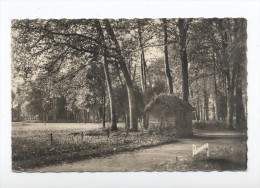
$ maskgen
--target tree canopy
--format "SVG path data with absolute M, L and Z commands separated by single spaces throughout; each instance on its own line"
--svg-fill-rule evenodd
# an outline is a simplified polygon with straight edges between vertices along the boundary
M 22 98 L 17 104 L 26 106 L 25 111 L 30 115 L 42 114 L 45 108 L 46 101 L 54 102 L 56 98 L 63 98 L 64 111 L 51 111 L 53 113 L 78 110 L 83 111 L 95 108 L 99 110 L 104 122 L 109 118 L 113 130 L 117 130 L 117 122 L 121 119 L 125 120 L 127 129 L 138 131 L 138 119 L 142 119 L 144 128 L 148 127 L 144 110 L 145 106 L 158 95 L 162 93 L 170 93 L 192 104 L 196 109 L 194 116 L 197 120 L 219 119 L 228 120 L 229 128 L 241 127 L 245 124 L 247 92 L 246 87 L 247 83 L 246 72 L 246 20 L 242 18 L 205 19 L 201 18 L 169 19 L 160 19 L 32 19 L 12 20 L 12 66 L 13 88 L 12 101 L 18 100 L 17 87 L 26 97 Z M 236 115 L 236 124 L 232 121 Z

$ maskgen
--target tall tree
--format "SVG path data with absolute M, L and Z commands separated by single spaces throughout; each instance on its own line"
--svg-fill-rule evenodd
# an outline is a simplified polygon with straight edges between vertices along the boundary
M 229 53 L 232 52 L 237 52 L 234 47 L 233 49 L 232 46 L 232 41 L 234 36 L 236 40 L 238 38 L 232 33 L 236 33 L 236 31 L 232 32 L 232 25 L 234 25 L 234 20 L 224 19 L 218 19 L 217 22 L 221 40 L 222 44 L 222 55 L 221 53 L 222 61 L 222 68 L 223 72 L 226 77 L 227 87 L 227 106 L 228 114 L 227 112 L 228 118 L 227 117 L 228 122 L 228 126 L 229 130 L 234 128 L 234 124 L 233 120 L 234 116 L 234 110 L 235 95 L 234 95 L 236 83 L 236 79 L 237 77 L 239 64 L 240 62 L 233 58 L 233 53 Z
M 173 85 L 171 73 L 169 65 L 168 52 L 168 41 L 167 24 L 167 20 L 165 17 L 163 20 L 162 18 L 163 25 L 164 41 L 164 56 L 165 72 L 167 78 L 168 90 L 168 92 L 171 94 L 173 94 Z
M 234 66 L 236 66 L 237 72 L 235 87 L 236 87 L 235 94 L 236 92 L 236 98 L 234 102 L 236 105 L 236 124 L 238 128 L 244 128 L 245 124 L 245 115 L 243 103 L 243 81 L 246 76 L 245 72 L 247 59 L 246 58 L 246 49 L 247 51 L 246 45 L 246 41 L 247 37 L 246 30 L 247 24 L 245 19 L 234 19 L 234 39 L 231 44 L 230 47 L 231 52 L 230 53 L 229 57 L 229 61 L 233 62 Z
M 117 130 L 116 115 L 115 107 L 114 103 L 112 87 L 109 71 L 108 64 L 107 55 L 108 57 L 108 48 L 106 44 L 105 38 L 99 20 L 95 20 L 95 24 L 100 40 L 100 44 L 103 57 L 102 59 L 104 70 L 105 75 L 106 79 L 106 83 L 108 90 L 110 105 L 111 124 L 112 131 L 113 130 Z
M 139 45 L 141 53 L 141 71 L 141 81 L 143 96 L 144 101 L 144 105 L 146 105 L 146 98 L 147 82 L 146 77 L 147 79 L 146 71 L 147 67 L 146 63 L 144 50 L 143 47 L 142 27 L 142 20 L 140 19 L 139 18 L 137 22 L 138 26 L 138 33 Z M 145 112 L 143 112 L 143 118 L 142 116 L 143 122 L 143 126 L 146 130 L 148 128 L 147 113 Z
M 112 41 L 115 46 L 115 50 L 117 54 L 117 61 L 116 61 L 119 65 L 124 77 L 127 88 L 128 97 L 129 109 L 130 122 L 130 126 L 133 130 L 134 131 L 138 131 L 137 111 L 136 102 L 134 93 L 134 89 L 132 80 L 127 68 L 125 58 L 122 53 L 121 48 L 115 35 L 113 28 L 112 28 L 109 20 L 108 19 L 104 19 L 104 23 L 106 27 L 106 30 Z
M 189 84 L 188 82 L 189 78 L 188 71 L 188 67 L 187 48 L 187 33 L 190 23 L 193 20 L 189 19 L 178 19 L 178 23 L 177 24 L 179 32 L 179 47 L 180 57 L 182 65 L 182 78 L 183 84 L 182 82 L 183 98 L 184 100 L 188 101 L 189 97 Z
M 146 70 L 147 66 L 146 63 L 144 50 L 143 45 L 142 27 L 142 20 L 140 19 L 137 20 L 138 28 L 138 35 L 139 45 L 141 56 L 141 67 L 140 65 L 141 69 L 141 81 L 142 89 L 145 95 L 147 84 L 146 81 Z

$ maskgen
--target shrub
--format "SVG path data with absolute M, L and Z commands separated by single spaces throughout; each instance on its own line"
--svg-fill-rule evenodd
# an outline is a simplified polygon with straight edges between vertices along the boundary
M 192 123 L 194 129 L 209 130 L 226 130 L 227 128 L 228 127 L 226 122 L 222 121 L 195 121 L 194 123 L 193 121 L 193 125 Z
M 176 132 L 175 128 L 171 126 L 150 126 L 148 132 L 149 135 L 159 135 L 170 136 L 174 136 Z

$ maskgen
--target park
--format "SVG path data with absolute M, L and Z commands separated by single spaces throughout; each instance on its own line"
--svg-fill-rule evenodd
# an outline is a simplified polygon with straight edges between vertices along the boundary
M 247 169 L 247 59 L 246 55 L 247 23 L 245 19 L 239 18 L 206 19 L 202 18 L 172 18 L 150 19 L 30 19 L 12 20 L 12 102 L 12 168 L 14 172 L 77 172 L 116 171 L 243 171 Z

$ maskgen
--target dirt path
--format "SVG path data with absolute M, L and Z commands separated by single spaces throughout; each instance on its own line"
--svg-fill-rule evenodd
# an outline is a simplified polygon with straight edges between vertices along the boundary
M 227 146 L 239 143 L 247 138 L 243 134 L 234 132 L 216 132 L 212 133 L 206 132 L 202 132 L 196 134 L 193 138 L 189 139 L 179 139 L 179 142 L 175 143 L 142 150 L 131 152 L 127 152 L 106 157 L 89 159 L 76 162 L 59 165 L 50 166 L 46 167 L 29 170 L 31 172 L 67 172 L 100 171 L 151 171 L 158 170 L 157 166 L 162 163 L 168 161 L 175 162 L 177 156 L 177 160 L 181 160 L 192 155 L 192 144 L 200 146 L 208 142 L 209 146 L 210 155 L 218 152 L 218 146 Z

